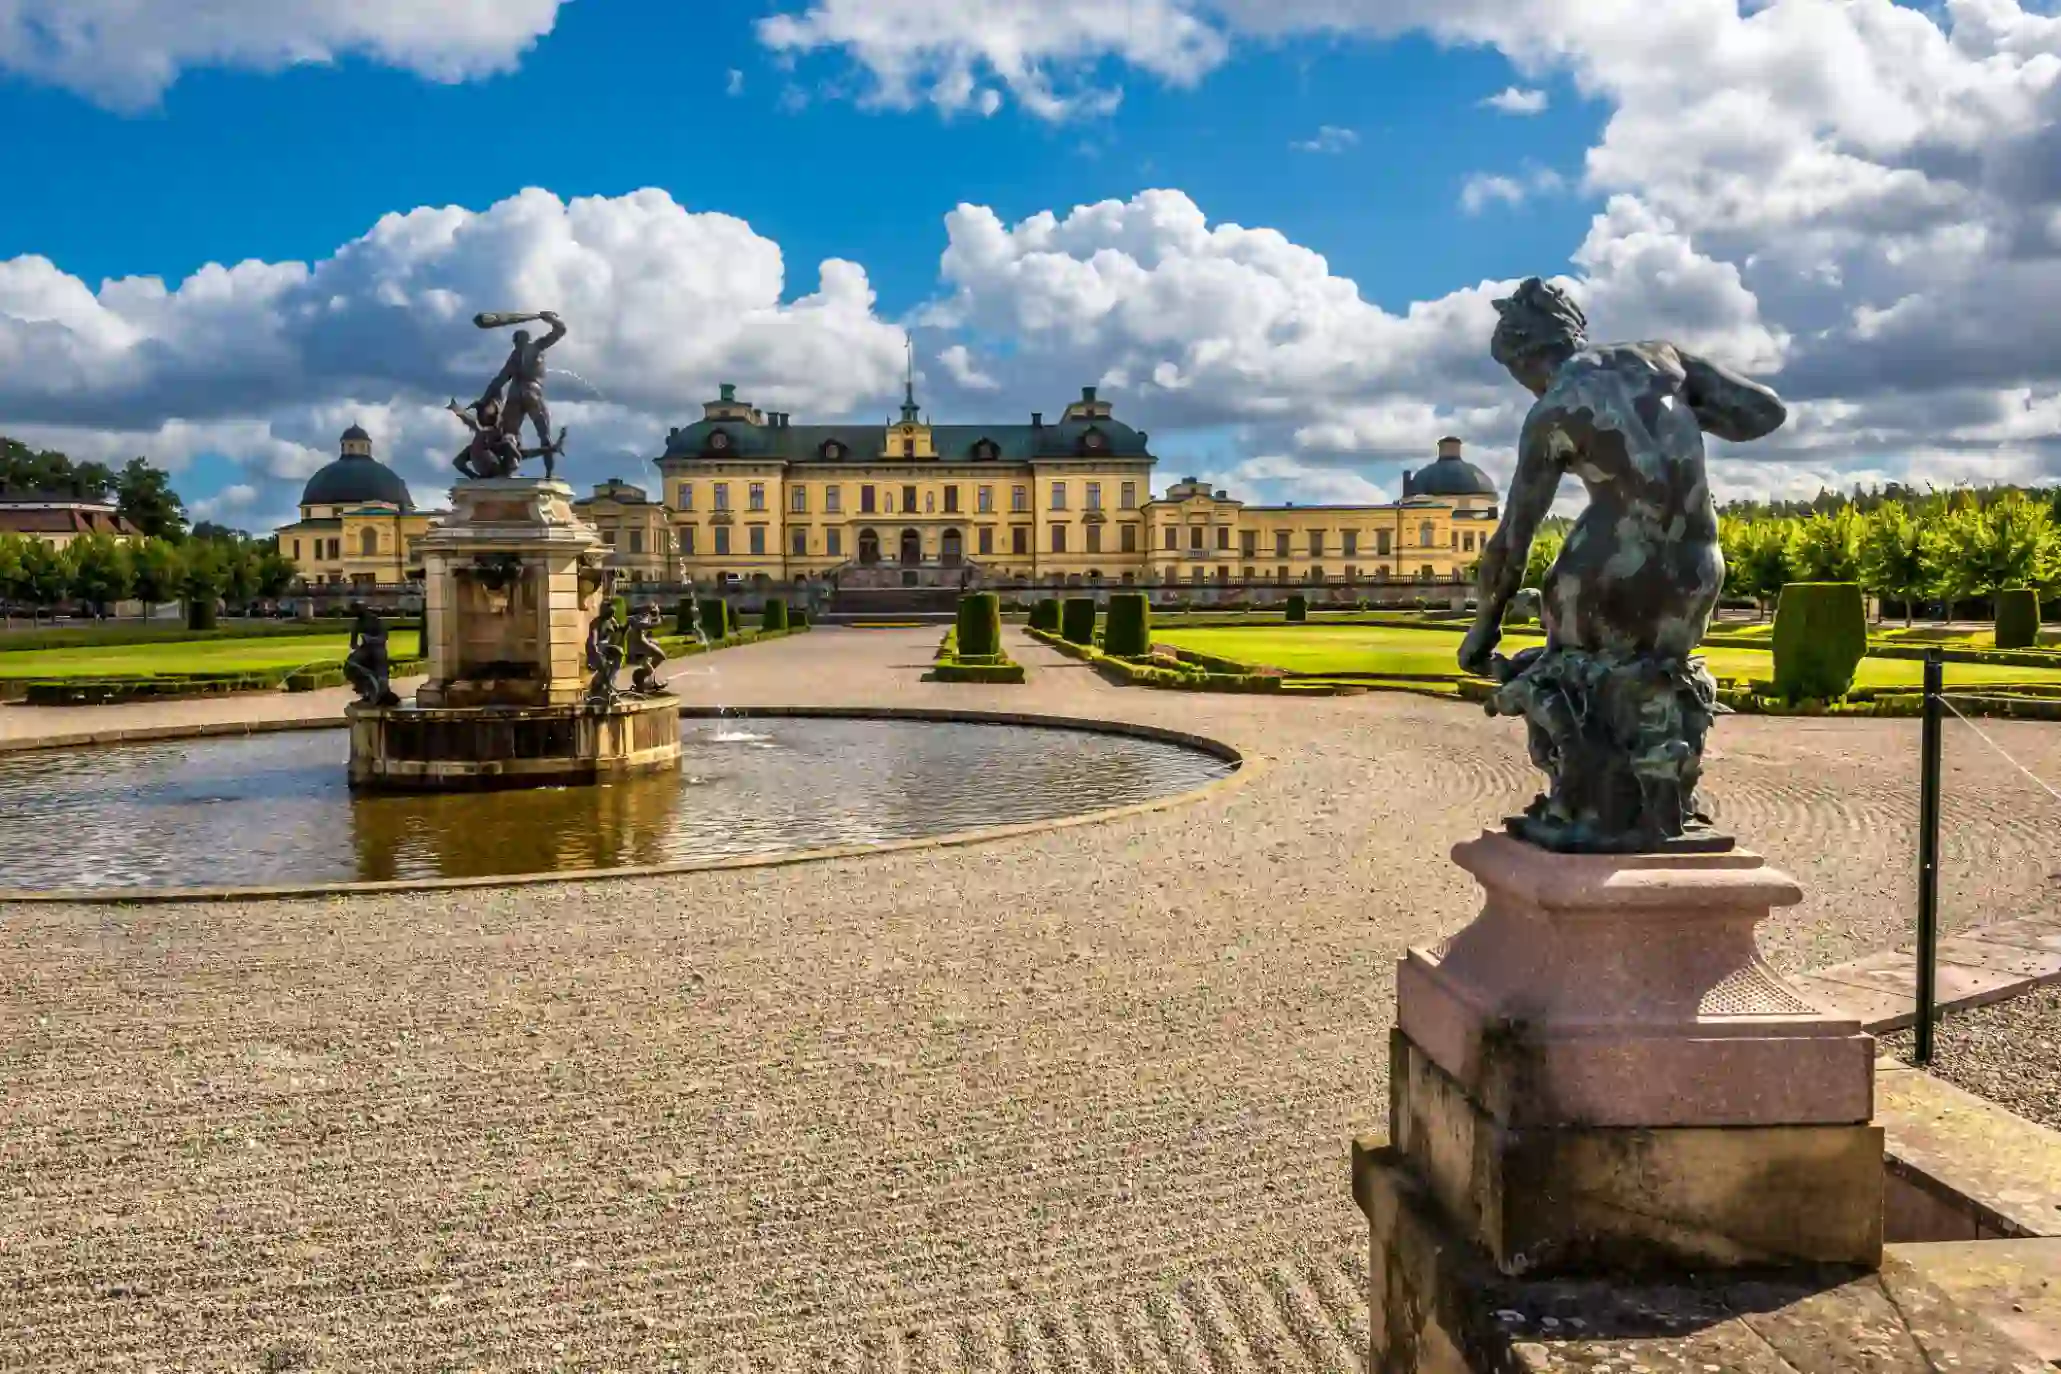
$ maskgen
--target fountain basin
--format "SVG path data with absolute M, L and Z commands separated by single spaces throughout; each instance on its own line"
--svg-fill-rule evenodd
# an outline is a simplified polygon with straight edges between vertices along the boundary
M 595 783 L 613 777 L 674 767 L 682 754 L 676 700 L 661 698 L 626 698 L 607 705 L 484 707 L 351 706 L 348 710 L 350 729 L 349 784 L 355 789 L 398 791 L 466 791 Z
M 133 901 L 429 888 L 790 863 L 922 845 L 962 843 L 1087 822 L 1190 800 L 1241 775 L 1242 757 L 1226 745 L 1176 732 L 1112 722 L 936 709 L 755 708 L 746 714 L 691 707 L 680 713 L 680 768 L 620 776 L 591 785 L 461 792 L 352 790 L 341 769 L 349 734 L 332 723 L 246 735 L 205 732 L 116 745 L 0 753 L 0 882 L 0 901 Z

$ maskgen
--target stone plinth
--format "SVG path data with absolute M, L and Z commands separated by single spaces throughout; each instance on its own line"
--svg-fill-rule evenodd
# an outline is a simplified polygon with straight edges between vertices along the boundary
M 1879 1264 L 1882 1243 L 1883 1139 L 1872 1118 L 1873 1042 L 1853 1019 L 1821 1010 L 1790 989 L 1757 954 L 1753 928 L 1775 907 L 1801 899 L 1796 884 L 1752 853 L 1564 856 L 1494 831 L 1455 847 L 1454 856 L 1486 889 L 1481 916 L 1436 949 L 1411 949 L 1400 965 L 1391 1070 L 1391 1143 L 1463 1238 L 1505 1274 L 1626 1273 L 1816 1263 Z
M 462 482 L 452 490 L 453 512 L 417 545 L 424 561 L 429 673 L 411 706 L 350 708 L 352 786 L 398 790 L 442 790 L 557 785 L 595 781 L 630 772 L 674 766 L 680 755 L 677 704 L 667 697 L 590 701 L 585 638 L 609 591 L 601 536 L 572 510 L 572 488 L 560 482 L 513 478 Z

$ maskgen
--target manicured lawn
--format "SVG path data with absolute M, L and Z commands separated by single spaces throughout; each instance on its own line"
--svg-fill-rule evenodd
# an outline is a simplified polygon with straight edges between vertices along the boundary
M 226 673 L 340 664 L 348 652 L 349 634 L 345 633 L 258 639 L 234 639 L 0 652 L 0 679 L 152 676 L 195 673 Z M 393 634 L 389 648 L 395 657 L 412 656 L 416 647 L 416 631 Z
M 1256 666 L 1270 666 L 1297 673 L 1336 674 L 1459 674 L 1455 657 L 1461 637 L 1455 633 L 1374 626 L 1232 627 L 1154 630 L 1153 641 Z M 2007 683 L 2061 684 L 2061 670 L 1949 663 L 1946 667 L 1948 685 L 1968 686 Z M 1712 673 L 1721 679 L 1770 679 L 1773 671 L 1771 653 L 1744 648 L 1713 648 L 1703 655 Z M 1863 660 L 1856 687 L 1920 686 L 1924 664 L 1918 660 L 1870 658 Z M 1503 639 L 1502 652 L 1510 653 L 1544 642 L 1539 635 L 1509 634 Z

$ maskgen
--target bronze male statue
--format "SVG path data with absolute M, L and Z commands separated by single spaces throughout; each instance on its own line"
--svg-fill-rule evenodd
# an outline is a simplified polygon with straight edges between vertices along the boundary
M 625 651 L 625 662 L 633 666 L 632 691 L 641 696 L 668 695 L 663 680 L 655 680 L 656 671 L 668 657 L 656 641 L 656 632 L 662 621 L 662 614 L 655 603 L 646 603 L 633 612 L 628 623 Z
M 383 706 L 398 706 L 401 699 L 390 689 L 390 664 L 387 628 L 379 616 L 366 605 L 356 606 L 357 618 L 350 637 L 348 654 L 343 666 L 343 672 L 361 704 Z
M 1524 422 L 1508 505 L 1480 563 L 1478 615 L 1459 652 L 1463 669 L 1498 682 L 1488 711 L 1527 718 L 1532 761 L 1548 774 L 1550 786 L 1509 828 L 1548 849 L 1631 853 L 1672 846 L 1723 847 L 1696 795 L 1705 736 L 1717 707 L 1714 681 L 1694 653 L 1715 610 L 1725 574 L 1702 437 L 1707 432 L 1738 443 L 1764 437 L 1785 422 L 1786 410 L 1774 392 L 1667 341 L 1590 345 L 1584 313 L 1565 292 L 1534 277 L 1501 302 L 1491 354 L 1539 399 Z M 1590 498 L 1546 578 L 1541 611 L 1548 644 L 1506 658 L 1495 652 L 1506 607 L 1519 588 L 1534 536 L 1568 471 L 1582 479 Z
M 497 328 L 539 319 L 552 327 L 544 337 L 535 341 L 526 329 L 518 329 L 513 336 L 510 356 L 482 395 L 481 405 L 489 399 L 502 400 L 503 388 L 508 390 L 502 405 L 501 432 L 519 438 L 524 419 L 533 422 L 539 445 L 548 450 L 552 446 L 548 408 L 544 396 L 545 367 L 543 354 L 566 335 L 566 328 L 555 312 L 541 311 L 528 314 L 483 314 L 475 317 L 475 324 L 482 328 Z
M 621 696 L 616 679 L 624 660 L 624 648 L 617 637 L 620 628 L 616 620 L 613 598 L 604 594 L 599 613 L 591 623 L 586 644 L 586 665 L 593 673 L 587 696 L 590 703 L 612 703 Z

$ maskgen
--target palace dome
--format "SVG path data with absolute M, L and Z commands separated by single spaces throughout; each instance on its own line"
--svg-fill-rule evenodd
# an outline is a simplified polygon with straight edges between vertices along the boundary
M 342 435 L 342 455 L 316 472 L 308 481 L 299 500 L 302 506 L 347 506 L 383 503 L 411 513 L 414 509 L 412 495 L 404 479 L 371 456 L 369 435 L 355 424 Z
M 1496 497 L 1498 493 L 1493 481 L 1487 474 L 1460 456 L 1461 441 L 1448 437 L 1440 441 L 1440 454 L 1433 463 L 1405 477 L 1403 494 L 1407 497 L 1433 496 L 1446 497 Z

